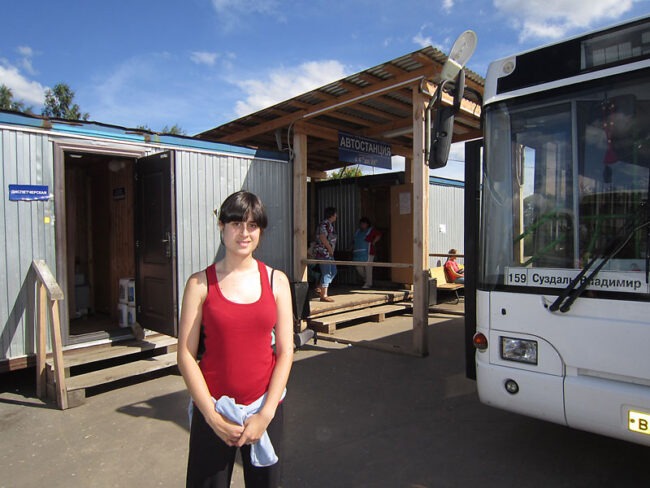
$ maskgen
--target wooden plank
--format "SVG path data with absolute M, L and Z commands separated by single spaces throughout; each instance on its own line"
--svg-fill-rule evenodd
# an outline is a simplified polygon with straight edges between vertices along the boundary
M 294 258 L 293 281 L 307 281 L 307 267 L 304 261 L 307 257 L 308 241 L 307 220 L 307 137 L 304 133 L 300 133 L 297 129 L 294 134 L 293 143 L 294 154 L 293 163 L 293 183 L 294 191 L 293 196 Z
M 309 259 L 304 258 L 303 261 L 306 264 L 331 264 L 340 265 L 355 266 L 359 266 L 359 261 L 333 260 Z M 398 268 L 411 268 L 413 265 L 406 263 L 378 262 L 364 262 L 363 266 L 370 267 Z
M 336 330 L 336 324 L 321 324 L 309 321 L 308 323 L 308 327 L 319 333 L 329 334 L 333 334 Z
M 391 226 L 390 239 L 391 261 L 395 262 L 412 263 L 412 235 L 413 231 L 412 202 L 412 195 L 413 191 L 412 184 L 407 183 L 402 185 L 392 185 L 390 189 L 390 216 Z M 407 268 L 391 268 L 391 280 L 400 283 L 410 283 L 412 279 L 412 264 Z
M 6 359 L 0 359 L 0 373 L 4 373 L 8 372 L 15 371 L 32 367 L 36 367 L 36 354 L 31 354 L 16 358 Z
M 429 170 L 425 155 L 425 132 L 424 127 L 426 103 L 425 96 L 420 92 L 419 87 L 414 87 L 412 91 L 413 109 L 413 159 L 412 163 L 413 185 L 413 281 L 414 289 L 413 308 L 413 350 L 423 356 L 428 356 L 428 341 L 427 337 L 428 325 L 428 220 L 429 194 Z
M 148 337 L 144 340 L 140 341 L 126 341 L 122 343 L 112 344 L 104 344 L 88 348 L 84 348 L 69 350 L 64 352 L 64 363 L 66 368 L 68 368 L 109 359 L 113 359 L 155 349 L 174 347 L 177 343 L 177 339 L 173 337 L 160 334 L 152 337 Z M 52 358 L 48 358 L 48 363 L 52 363 Z
M 61 335 L 60 310 L 58 301 L 52 301 L 51 306 L 51 331 L 52 353 L 54 360 L 54 368 L 56 379 L 56 391 L 57 403 L 60 409 L 64 410 L 68 408 L 65 376 L 63 358 L 62 352 Z
M 63 300 L 64 296 L 62 289 L 58 284 L 51 271 L 44 260 L 32 260 L 32 267 L 35 271 L 39 279 L 46 287 L 48 297 L 52 300 Z
M 341 303 L 337 303 L 341 295 L 336 295 L 334 303 L 323 304 L 323 308 L 315 309 L 312 305 L 312 311 L 308 319 L 311 319 L 336 313 L 340 313 L 389 303 L 394 303 L 412 298 L 412 293 L 406 290 L 398 292 L 383 292 L 379 294 L 368 296 L 361 295 L 356 299 Z M 316 302 L 320 305 L 322 303 Z
M 176 365 L 176 353 L 170 353 L 153 357 L 85 374 L 72 377 L 68 379 L 68 392 L 100 385 L 126 378 L 140 375 L 162 369 L 168 368 Z
M 47 298 L 45 286 L 42 282 L 37 281 L 37 286 L 38 308 L 36 322 L 36 393 L 38 398 L 44 399 L 46 396 L 46 360 L 47 352 L 46 348 L 47 328 Z
M 380 321 L 385 319 L 385 315 L 389 313 L 408 310 L 413 305 L 409 303 L 399 303 L 365 308 L 337 314 L 329 315 L 316 319 L 310 319 L 309 324 L 312 328 L 316 327 L 323 328 L 326 326 L 334 325 L 359 319 L 368 318 L 374 321 Z

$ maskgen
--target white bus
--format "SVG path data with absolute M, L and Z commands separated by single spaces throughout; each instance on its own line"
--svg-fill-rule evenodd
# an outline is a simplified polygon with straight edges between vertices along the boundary
M 476 290 L 474 351 L 478 392 L 485 404 L 576 428 L 650 446 L 650 208 L 648 201 L 650 182 L 650 16 L 517 55 L 491 63 L 487 74 L 483 104 L 484 126 L 484 148 L 480 186 L 480 218 L 476 268 L 472 277 Z

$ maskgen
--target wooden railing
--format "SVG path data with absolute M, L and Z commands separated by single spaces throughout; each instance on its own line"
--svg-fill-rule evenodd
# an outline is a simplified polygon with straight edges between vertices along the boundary
M 54 365 L 55 387 L 57 404 L 60 409 L 67 409 L 68 405 L 63 358 L 61 335 L 61 327 L 59 301 L 63 300 L 64 294 L 48 266 L 44 260 L 33 260 L 32 267 L 36 274 L 37 302 L 36 327 L 36 391 L 39 398 L 44 399 L 47 395 L 46 361 L 47 355 L 47 325 L 49 321 L 52 353 Z
M 431 253 L 430 252 L 429 257 L 450 257 L 454 256 L 458 258 L 464 258 L 464 254 L 458 254 L 438 253 Z
M 356 261 L 338 260 L 316 259 L 305 259 L 301 261 L 304 264 L 333 264 L 339 266 L 359 266 L 361 265 L 371 267 L 398 268 L 409 268 L 414 265 L 407 263 L 399 263 L 377 262 Z

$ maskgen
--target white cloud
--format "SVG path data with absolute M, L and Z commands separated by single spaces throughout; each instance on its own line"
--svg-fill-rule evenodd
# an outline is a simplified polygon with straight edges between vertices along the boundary
M 450 13 L 453 8 L 454 4 L 454 0 L 443 0 L 443 4 L 442 6 L 443 10 L 447 13 Z
M 633 8 L 634 0 L 592 0 L 588 1 L 580 0 L 493 0 L 494 7 L 515 21 L 513 26 L 520 31 L 520 41 L 531 39 L 556 39 L 565 36 L 574 29 L 585 29 L 600 21 L 616 19 Z
M 433 40 L 431 36 L 425 35 L 425 31 L 433 29 L 431 23 L 426 23 L 420 26 L 419 32 L 416 35 L 412 37 L 412 42 L 413 42 L 422 48 L 433 45 Z
M 33 68 L 32 59 L 35 53 L 31 47 L 27 46 L 20 46 L 16 49 L 22 58 L 20 61 L 20 64 L 23 70 L 27 72 L 28 74 L 35 75 L 36 73 L 35 69 Z
M 210 66 L 214 65 L 218 57 L 218 53 L 212 52 L 200 51 L 192 52 L 190 57 L 191 61 L 197 64 L 202 64 Z
M 22 74 L 18 68 L 0 60 L 0 77 L 1 83 L 11 89 L 15 100 L 24 102 L 28 105 L 36 105 L 41 106 L 44 102 L 44 94 L 46 87 L 36 81 L 30 80 Z
M 307 62 L 293 68 L 284 67 L 272 70 L 264 79 L 251 79 L 232 82 L 246 93 L 245 99 L 237 102 L 235 109 L 237 116 L 242 116 L 273 105 L 347 76 L 346 69 L 339 61 L 333 60 Z
M 19 46 L 17 49 L 18 53 L 22 56 L 27 57 L 32 57 L 34 53 L 32 48 L 28 46 Z
M 263 15 L 273 17 L 283 22 L 286 19 L 280 7 L 280 2 L 277 0 L 212 0 L 212 4 L 221 23 L 227 28 L 233 28 L 237 26 L 243 17 L 253 14 Z
M 429 46 L 433 44 L 433 42 L 432 38 L 428 36 L 423 36 L 425 35 L 421 32 L 417 33 L 412 39 L 413 42 L 423 48 Z

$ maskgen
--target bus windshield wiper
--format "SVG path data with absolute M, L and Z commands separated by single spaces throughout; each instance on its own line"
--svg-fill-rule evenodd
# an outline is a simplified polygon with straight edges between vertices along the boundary
M 607 251 L 600 256 L 596 256 L 590 260 L 580 272 L 560 294 L 556 300 L 550 305 L 549 310 L 553 312 L 559 310 L 564 313 L 568 312 L 571 306 L 575 301 L 585 290 L 594 278 L 609 260 L 618 254 L 622 250 L 637 231 L 649 225 L 650 221 L 647 217 L 646 209 L 647 205 L 647 201 L 641 204 L 639 208 L 640 212 L 636 213 L 634 217 L 629 220 L 627 224 L 623 229 L 625 231 L 622 237 L 617 235 L 608 245 Z M 638 217 L 642 215 L 646 220 L 637 226 Z M 589 271 L 598 261 L 600 261 L 596 267 L 585 277 Z

